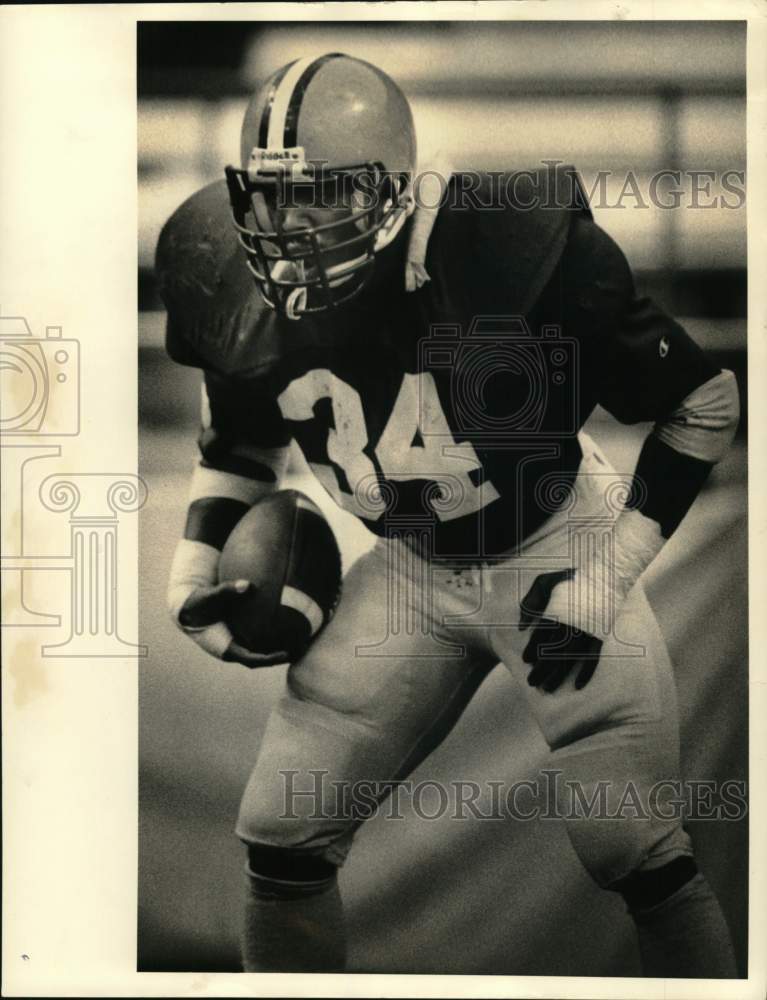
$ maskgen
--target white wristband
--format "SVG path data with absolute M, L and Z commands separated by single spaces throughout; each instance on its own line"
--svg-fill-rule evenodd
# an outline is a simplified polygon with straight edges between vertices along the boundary
M 596 552 L 589 546 L 589 560 L 576 566 L 574 576 L 554 587 L 545 615 L 564 622 L 592 635 L 603 638 L 610 634 L 621 607 L 628 594 L 643 572 L 648 567 L 665 543 L 658 523 L 636 510 L 624 510 L 617 519 L 611 536 L 612 544 Z
M 187 598 L 199 586 L 213 586 L 217 582 L 220 554 L 218 550 L 204 543 L 182 538 L 177 545 L 171 568 L 167 596 L 168 607 L 176 625 L 208 653 L 218 658 L 222 657 L 232 641 L 232 634 L 225 623 L 220 622 L 201 628 L 195 629 L 182 626 L 179 621 L 179 614 Z
M 218 576 L 219 550 L 202 542 L 182 538 L 177 544 L 170 572 L 167 594 L 167 603 L 171 614 L 177 622 L 180 610 L 190 593 L 199 586 L 215 586 Z

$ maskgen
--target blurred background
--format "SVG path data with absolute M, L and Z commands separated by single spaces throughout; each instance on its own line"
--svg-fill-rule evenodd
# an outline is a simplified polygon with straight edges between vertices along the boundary
M 413 104 L 422 163 L 441 150 L 457 168 L 512 170 L 555 158 L 576 165 L 593 197 L 595 219 L 623 246 L 641 290 L 660 301 L 721 366 L 737 372 L 745 414 L 735 446 L 714 473 L 691 513 L 647 575 L 647 588 L 674 658 L 680 694 L 684 774 L 692 780 L 747 780 L 746 321 L 746 207 L 741 191 L 746 163 L 745 26 L 737 22 L 453 22 L 366 23 L 144 22 L 138 29 L 138 95 L 140 471 L 150 487 L 141 527 L 142 640 L 150 649 L 141 671 L 139 969 L 144 970 L 237 970 L 243 853 L 232 832 L 240 795 L 256 754 L 268 712 L 285 681 L 282 667 L 253 673 L 211 660 L 179 636 L 166 616 L 164 593 L 173 547 L 183 528 L 187 481 L 196 458 L 200 374 L 171 364 L 163 351 L 164 318 L 153 275 L 153 254 L 160 227 L 178 204 L 237 160 L 241 117 L 251 89 L 280 65 L 295 58 L 336 50 L 371 61 L 397 79 Z M 632 927 L 619 898 L 597 889 L 580 867 L 563 830 L 555 824 L 424 822 L 406 810 L 401 823 L 372 819 L 361 832 L 342 877 L 351 928 L 352 971 L 593 975 L 636 975 L 639 967 Z M 513 781 L 536 776 L 545 762 L 545 745 L 520 705 L 509 675 L 501 667 L 492 673 L 448 740 L 412 778 Z M 745 975 L 747 918 L 747 822 L 695 821 L 691 825 L 700 863 L 723 902 Z M 372 543 L 367 530 L 331 506 L 296 455 L 293 483 L 319 500 L 337 532 L 346 566 Z M 647 427 L 624 428 L 598 410 L 587 425 L 619 470 L 631 470 Z M 665 209 L 650 204 L 650 179 L 660 170 L 682 170 L 678 208 Z

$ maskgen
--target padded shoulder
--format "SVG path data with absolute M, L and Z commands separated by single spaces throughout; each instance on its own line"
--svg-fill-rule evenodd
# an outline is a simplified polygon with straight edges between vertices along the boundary
M 717 371 L 712 362 L 679 324 L 651 299 L 637 294 L 629 265 L 621 249 L 609 235 L 592 221 L 579 220 L 573 225 L 562 259 L 562 278 L 560 286 L 564 293 L 565 330 L 578 336 L 585 350 L 583 360 L 593 367 L 591 375 L 597 386 L 597 400 L 622 423 L 663 420 L 691 391 L 715 375 Z
M 435 239 L 459 249 L 455 269 L 467 275 L 472 308 L 479 312 L 501 311 L 507 314 L 527 315 L 534 305 L 561 257 L 573 218 L 591 218 L 587 197 L 574 167 L 558 164 L 543 169 L 486 173 L 457 173 L 451 179 L 447 199 L 435 226 Z
M 561 260 L 562 277 L 560 287 L 563 294 L 566 322 L 570 332 L 592 338 L 604 331 L 614 331 L 635 297 L 634 281 L 630 266 L 621 248 L 610 235 L 591 219 L 579 218 L 571 226 Z
M 177 362 L 224 373 L 255 374 L 273 361 L 278 351 L 271 313 L 264 304 L 249 272 L 232 223 L 226 186 L 223 180 L 210 184 L 193 195 L 176 210 L 163 227 L 156 250 L 156 270 L 160 292 L 168 313 L 166 348 L 171 357 Z
M 199 190 L 185 201 L 169 218 L 162 229 L 157 246 L 155 264 L 161 291 L 165 295 L 167 291 L 174 293 L 179 284 L 205 295 L 211 295 L 220 276 L 221 266 L 236 249 L 237 239 L 232 225 L 225 182 L 216 181 Z

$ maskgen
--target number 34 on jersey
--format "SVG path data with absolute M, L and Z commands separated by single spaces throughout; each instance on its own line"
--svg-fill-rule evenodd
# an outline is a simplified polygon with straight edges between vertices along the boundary
M 489 480 L 475 484 L 469 473 L 483 468 L 472 444 L 468 441 L 456 442 L 450 429 L 431 373 L 405 374 L 389 418 L 375 448 L 371 447 L 360 393 L 328 369 L 313 369 L 291 382 L 277 399 L 284 419 L 297 423 L 296 436 L 301 444 L 301 422 L 316 420 L 315 406 L 324 398 L 331 401 L 334 427 L 329 427 L 325 446 L 327 462 L 307 454 L 312 471 L 340 506 L 366 521 L 377 520 L 387 511 L 390 501 L 384 481 L 424 480 L 427 487 L 428 505 L 440 520 L 446 521 L 474 514 L 500 496 Z

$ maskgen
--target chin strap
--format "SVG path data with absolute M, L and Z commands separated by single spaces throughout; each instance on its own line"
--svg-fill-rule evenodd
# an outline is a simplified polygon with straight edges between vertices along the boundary
M 409 240 L 405 274 L 405 287 L 408 292 L 414 292 L 431 279 L 425 267 L 428 242 L 440 208 L 442 204 L 452 172 L 452 167 L 444 156 L 438 154 L 434 160 L 418 172 L 415 188 L 415 210 Z

